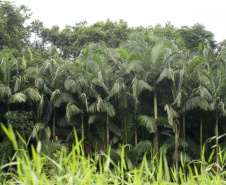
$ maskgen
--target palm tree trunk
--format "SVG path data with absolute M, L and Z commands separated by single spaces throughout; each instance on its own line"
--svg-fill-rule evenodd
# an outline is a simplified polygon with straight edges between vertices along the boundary
M 135 126 L 135 147 L 137 144 L 137 131 L 136 118 L 136 109 L 134 112 Z
M 9 114 L 10 108 L 9 99 L 7 97 L 7 111 Z M 8 114 L 7 118 L 7 122 L 8 126 L 9 129 L 10 121 L 10 116 Z
M 202 160 L 202 134 L 203 136 L 202 132 L 203 128 L 202 129 L 203 125 L 202 113 L 201 112 L 200 119 L 200 160 Z
M 178 135 L 179 137 L 178 132 L 178 128 L 176 123 L 175 128 L 175 158 L 176 172 L 176 177 L 178 181 L 179 177 L 179 173 L 178 162 Z
M 185 113 L 183 113 L 183 136 L 184 142 L 185 143 Z M 183 170 L 184 172 L 184 176 L 186 179 L 186 170 L 185 165 Z M 183 149 L 184 155 L 185 153 L 185 145 L 186 144 L 184 144 Z
M 219 153 L 218 155 L 219 151 L 219 147 L 218 134 L 218 113 L 216 109 L 216 118 L 215 122 L 216 120 L 216 125 L 214 126 L 216 126 L 215 130 L 216 134 L 216 156 L 217 170 L 217 174 L 219 171 L 219 167 L 218 169 L 219 161 Z
M 155 89 L 154 94 L 154 110 L 155 124 L 155 149 L 158 154 L 158 123 L 157 108 L 157 94 Z
M 84 152 L 84 138 L 85 140 L 84 135 L 84 118 L 83 109 L 83 105 L 82 108 L 82 112 L 81 116 L 82 122 L 82 140 L 83 138 L 82 146 Z
M 58 139 L 55 132 L 55 106 L 53 109 L 53 142 L 56 142 Z
M 125 144 L 127 144 L 127 136 L 128 138 L 127 134 L 128 136 L 127 129 L 127 108 L 125 108 Z
M 180 124 L 178 119 L 176 119 L 175 121 L 174 119 L 175 133 L 175 148 L 174 159 L 174 163 L 176 167 L 176 176 L 178 182 L 179 180 L 179 169 L 178 160 L 178 156 L 179 140 L 180 128 Z M 179 129 L 178 127 L 179 125 Z
M 36 122 L 37 124 L 39 121 L 39 107 L 37 101 L 36 103 L 36 107 L 37 111 Z
M 109 117 L 107 113 L 107 151 L 109 148 Z
M 183 113 L 183 137 L 185 143 L 185 113 Z M 184 144 L 183 148 L 184 154 L 185 152 L 185 146 Z

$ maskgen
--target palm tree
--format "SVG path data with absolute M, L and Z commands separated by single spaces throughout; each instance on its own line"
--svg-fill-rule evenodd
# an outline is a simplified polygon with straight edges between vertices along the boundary
M 109 127 L 109 117 L 113 117 L 115 115 L 115 111 L 114 107 L 110 104 L 111 103 L 104 100 L 99 96 L 101 95 L 99 95 L 96 102 L 89 106 L 89 112 L 93 113 L 98 112 L 105 112 L 106 114 L 106 126 L 107 130 L 106 128 L 107 136 L 107 149 L 108 149 L 110 144 Z
M 134 53 L 130 58 L 127 65 L 127 70 L 128 72 L 132 71 L 139 74 L 143 73 L 143 77 L 148 84 L 150 85 L 153 90 L 154 94 L 154 106 L 155 128 L 155 148 L 158 153 L 158 149 L 159 151 L 158 144 L 158 112 L 157 99 L 158 91 L 160 87 L 159 85 L 162 80 L 166 78 L 171 79 L 172 77 L 172 68 L 166 62 L 173 53 L 171 48 L 172 44 L 165 40 L 160 40 L 156 38 L 150 37 L 148 38 L 140 35 L 132 34 L 130 37 L 131 42 L 126 45 L 125 43 L 124 47 L 129 49 L 130 51 Z
M 69 122 L 71 118 L 74 115 L 81 114 L 81 120 L 82 132 L 82 136 L 83 142 L 85 138 L 84 129 L 84 120 L 85 110 L 88 111 L 88 104 L 87 97 L 85 93 L 81 93 L 79 97 L 81 105 L 81 109 L 80 109 L 75 105 L 76 104 L 72 102 L 68 103 L 66 110 L 66 117 Z M 84 151 L 84 142 L 82 143 L 83 149 Z
M 11 78 L 11 72 L 13 64 L 14 63 L 12 59 L 11 61 L 8 54 L 6 54 L 2 59 L 0 67 L 1 71 L 1 77 L 2 77 L 0 81 L 0 95 L 1 101 L 5 101 L 6 102 L 7 110 L 9 113 L 10 109 L 9 97 L 11 97 L 12 93 L 11 87 L 12 89 L 12 84 L 10 84 Z M 9 126 L 10 119 L 9 121 L 9 116 L 7 119 L 8 124 Z
M 53 140 L 55 143 L 58 139 L 58 137 L 56 135 L 56 108 L 58 108 L 62 105 L 60 104 L 66 103 L 75 102 L 75 100 L 73 96 L 68 93 L 64 92 L 59 89 L 57 89 L 52 93 L 51 97 L 49 107 L 52 107 L 53 111 L 52 109 L 53 117 Z
M 218 127 L 218 121 L 220 116 L 224 116 L 225 112 L 224 105 L 223 97 L 224 93 L 224 85 L 225 87 L 224 81 L 225 77 L 224 72 L 224 70 L 211 70 L 211 67 L 209 71 L 206 71 L 208 70 L 203 71 L 201 78 L 201 83 L 204 89 L 205 95 L 208 96 L 210 106 L 209 104 L 209 107 L 210 111 L 214 111 L 215 117 L 215 126 L 216 146 L 216 156 L 217 166 L 219 163 L 219 143 L 218 138 L 219 140 Z M 218 165 L 217 167 L 217 173 L 218 171 Z

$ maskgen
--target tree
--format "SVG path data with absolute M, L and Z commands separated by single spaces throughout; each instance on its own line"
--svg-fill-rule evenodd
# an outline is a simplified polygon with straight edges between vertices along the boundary
M 14 48 L 20 51 L 24 47 L 26 43 L 29 43 L 29 32 L 24 25 L 24 23 L 30 16 L 29 9 L 23 5 L 19 6 L 21 7 L 16 7 L 13 3 L 9 2 L 0 2 L 0 49 L 1 49 L 5 48 L 3 47 Z
M 197 23 L 190 27 L 186 26 L 182 26 L 179 30 L 180 33 L 185 42 L 185 47 L 189 50 L 193 50 L 198 47 L 200 42 L 204 42 L 209 41 L 210 43 L 211 48 L 213 48 L 213 50 L 216 46 L 216 44 L 214 40 L 214 34 L 210 31 L 206 30 L 204 25 Z
M 48 42 L 55 45 L 63 54 L 63 58 L 77 58 L 83 48 L 87 45 L 91 43 L 97 43 L 101 41 L 104 41 L 108 47 L 117 48 L 122 40 L 125 41 L 127 38 L 127 34 L 130 30 L 127 25 L 127 22 L 121 20 L 118 22 L 113 22 L 108 20 L 105 22 L 98 22 L 92 25 L 88 26 L 86 22 L 76 23 L 75 26 L 66 26 L 61 32 L 58 26 L 53 26 L 51 29 L 47 28 L 43 29 L 41 34 L 44 42 Z
M 141 35 L 131 34 L 130 37 L 131 42 L 127 44 L 126 43 L 124 47 L 132 51 L 134 54 L 128 63 L 127 68 L 128 71 L 132 71 L 136 73 L 143 73 L 144 79 L 150 86 L 153 90 L 154 94 L 154 106 L 155 128 L 155 148 L 158 153 L 158 115 L 157 96 L 160 82 L 165 78 L 172 79 L 172 71 L 173 71 L 169 65 L 167 65 L 167 59 L 171 56 L 173 52 L 170 47 L 170 43 L 166 40 L 162 40 L 154 37 L 145 37 Z

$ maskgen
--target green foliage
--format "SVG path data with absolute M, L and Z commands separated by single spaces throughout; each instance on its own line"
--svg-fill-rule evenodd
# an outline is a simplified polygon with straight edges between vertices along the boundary
M 179 30 L 180 33 L 185 42 L 185 47 L 190 50 L 191 50 L 198 47 L 200 42 L 205 42 L 206 40 L 209 41 L 212 48 L 215 48 L 216 46 L 214 39 L 214 34 L 211 32 L 206 30 L 204 25 L 198 23 L 196 24 L 195 24 L 191 27 L 186 26 L 182 26 Z
M 19 6 L 21 7 L 16 7 L 13 3 L 6 1 L 0 3 L 0 31 L 0 50 L 4 48 L 5 47 L 7 47 L 11 49 L 13 48 L 17 50 L 21 51 L 23 45 L 30 42 L 28 40 L 29 38 L 29 33 L 27 29 L 25 28 L 24 23 L 30 16 L 29 10 L 23 5 Z
M 32 114 L 31 110 L 30 112 L 23 111 L 23 112 L 14 111 L 10 111 L 5 114 L 5 118 L 9 119 L 10 121 L 10 123 L 15 130 L 19 129 L 22 130 L 28 130 L 26 129 L 31 130 L 33 127 Z
M 93 184 L 107 184 L 111 183 L 116 184 L 128 183 L 129 184 L 151 184 L 178 184 L 179 180 L 183 184 L 210 183 L 209 182 L 218 184 L 224 182 L 224 176 L 225 154 L 220 154 L 221 164 L 220 174 L 215 173 L 214 168 L 214 163 L 207 162 L 205 156 L 202 161 L 195 161 L 186 165 L 190 174 L 184 174 L 183 167 L 184 163 L 180 166 L 179 179 L 176 179 L 176 175 L 175 168 L 171 168 L 171 173 L 164 150 L 160 153 L 160 158 L 158 161 L 154 155 L 148 162 L 148 157 L 146 156 L 142 159 L 137 167 L 133 167 L 126 155 L 126 146 L 122 146 L 120 150 L 116 151 L 109 149 L 108 153 L 100 153 L 96 154 L 94 159 L 90 157 L 86 158 L 84 155 L 80 141 L 78 141 L 77 135 L 75 132 L 75 144 L 72 148 L 71 152 L 68 152 L 66 147 L 58 145 L 60 143 L 38 142 L 37 147 L 31 146 L 31 156 L 29 156 L 26 150 L 23 150 L 15 156 L 15 161 L 7 163 L 1 166 L 0 174 L 2 184 L 7 184 L 16 182 L 20 182 L 24 184 L 60 184 L 64 183 L 71 184 L 75 183 L 80 184 L 86 183 Z M 16 141 L 11 127 L 9 132 L 2 124 L 3 128 L 13 143 L 15 143 L 14 149 L 17 149 Z M 138 144 L 133 150 L 139 152 L 138 147 L 144 151 L 142 146 L 148 146 L 148 143 L 143 142 Z M 17 167 L 17 172 L 12 171 L 8 175 L 6 171 L 9 166 L 11 168 L 16 165 Z M 198 174 L 198 165 L 201 165 L 201 172 Z M 212 155 L 206 158 L 210 161 L 212 157 Z M 7 177 L 9 175 L 13 175 L 13 178 Z
M 10 128 L 3 127 L 16 151 L 11 150 L 7 145 L 5 134 L 0 130 L 0 138 L 3 142 L 0 147 L 7 150 L 6 155 L 0 154 L 5 163 L 10 157 L 12 164 L 18 159 L 18 173 L 14 175 L 14 179 L 19 179 L 18 183 L 22 182 L 27 172 L 22 173 L 21 163 L 25 163 L 30 171 L 35 170 L 32 177 L 28 177 L 28 183 L 33 182 L 31 178 L 38 179 L 43 178 L 43 183 L 49 184 L 59 182 L 63 184 L 78 183 L 84 184 L 101 183 L 104 178 L 105 183 L 127 184 L 136 183 L 138 178 L 140 184 L 162 182 L 171 180 L 175 182 L 179 179 L 185 182 L 183 171 L 188 162 L 199 158 L 199 142 L 201 146 L 204 139 L 215 135 L 216 145 L 216 157 L 211 157 L 219 166 L 223 160 L 219 146 L 224 144 L 218 134 L 223 134 L 225 118 L 225 97 L 224 93 L 226 89 L 225 62 L 226 56 L 223 43 L 219 45 L 219 50 L 214 50 L 215 46 L 212 33 L 206 30 L 203 25 L 197 24 L 190 28 L 185 26 L 178 30 L 169 22 L 164 26 L 128 28 L 127 23 L 123 21 L 113 22 L 109 20 L 88 26 L 85 21 L 74 26 L 67 26 L 61 31 L 57 25 L 49 29 L 44 27 L 41 21 L 36 20 L 27 28 L 23 26 L 28 10 L 23 6 L 19 8 L 8 2 L 0 2 L 0 24 L 0 75 L 0 120 Z M 61 144 L 49 141 L 52 129 L 54 140 L 57 136 L 68 144 L 71 150 L 61 149 Z M 29 46 L 24 45 L 29 43 L 24 39 L 26 34 L 28 39 L 30 33 L 35 33 L 35 41 Z M 80 142 L 74 141 L 72 127 L 77 129 Z M 172 159 L 177 160 L 176 168 L 170 171 L 168 165 L 172 163 Z M 98 163 L 93 159 L 85 159 L 83 152 L 88 156 L 99 156 Z M 205 156 L 212 155 L 212 150 L 208 144 Z M 17 136 L 13 136 L 10 124 L 18 132 Z M 108 155 L 102 152 L 109 148 L 110 143 L 112 148 Z M 197 181 L 200 175 L 196 172 L 196 178 L 191 178 L 193 183 Z M 88 171 L 84 164 L 88 165 L 93 171 Z M 92 181 L 85 178 L 94 175 Z M 41 151 L 47 155 L 40 156 Z M 16 145 L 15 138 L 20 140 Z M 28 149 L 30 156 L 24 151 Z M 37 169 L 32 166 L 39 164 Z M 71 158 L 76 154 L 76 160 Z M 28 142 L 24 141 L 29 135 Z M 46 48 L 49 43 L 54 44 Z M 197 166 L 191 173 L 197 170 Z M 32 165 L 28 164 L 31 159 Z M 204 174 L 203 178 L 209 177 Z M 74 165 L 72 170 L 70 164 Z M 35 147 L 31 148 L 32 143 Z

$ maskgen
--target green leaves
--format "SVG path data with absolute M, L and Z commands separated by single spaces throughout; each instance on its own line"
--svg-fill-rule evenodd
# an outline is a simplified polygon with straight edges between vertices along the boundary
M 140 94 L 143 90 L 153 91 L 154 89 L 154 87 L 150 86 L 148 83 L 143 80 L 139 80 L 136 78 L 134 78 L 132 82 L 132 84 L 133 94 L 135 98 L 138 98 Z
M 0 83 L 0 98 L 6 98 L 10 97 L 12 93 L 11 94 L 11 90 L 9 86 L 5 85 Z
M 168 117 L 168 121 L 171 126 L 173 126 L 174 117 L 175 118 L 179 118 L 179 116 L 177 112 L 173 109 L 171 105 L 167 104 L 166 105 L 164 109 L 167 113 Z
M 19 92 L 17 93 L 16 93 L 9 98 L 9 103 L 25 103 L 27 99 L 27 97 L 24 93 L 20 92 Z
M 98 108 L 96 108 L 98 112 L 107 112 L 108 116 L 113 117 L 115 114 L 115 110 L 114 108 L 110 103 L 103 100 L 102 99 L 99 95 L 98 98 L 96 106 Z
M 70 120 L 73 115 L 80 114 L 82 113 L 82 109 L 81 111 L 76 105 L 71 102 L 67 104 L 66 113 L 66 117 L 69 122 Z
M 154 133 L 155 131 L 155 118 L 153 117 L 148 116 L 144 115 L 140 115 L 142 116 L 139 116 L 137 121 L 138 121 L 140 125 L 145 127 L 149 132 L 150 133 Z

